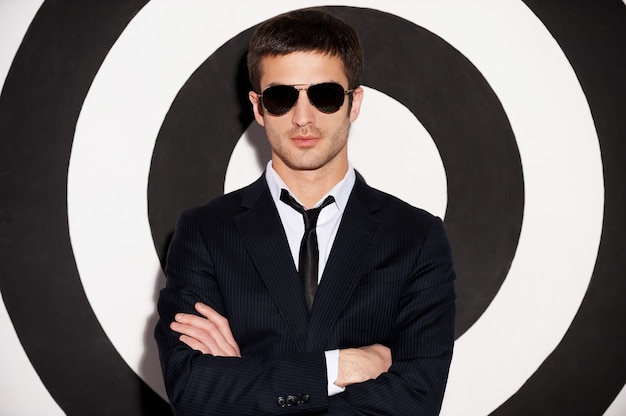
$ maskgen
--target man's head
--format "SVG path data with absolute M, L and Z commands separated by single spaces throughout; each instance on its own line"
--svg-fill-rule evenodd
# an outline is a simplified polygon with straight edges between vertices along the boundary
M 281 56 L 296 52 L 315 52 L 337 57 L 343 62 L 345 72 L 348 79 L 350 89 L 358 87 L 361 83 L 363 68 L 363 53 L 358 36 L 353 27 L 328 12 L 321 9 L 302 9 L 280 15 L 268 20 L 260 25 L 251 40 L 247 57 L 248 72 L 252 88 L 255 92 L 261 93 L 260 81 L 263 70 L 262 66 L 263 58 Z
M 284 14 L 271 19 L 262 24 L 252 38 L 248 55 L 248 63 L 253 90 L 248 94 L 256 121 L 264 128 L 272 149 L 272 166 L 285 181 L 287 176 L 305 172 L 318 178 L 323 177 L 332 185 L 336 184 L 348 170 L 347 143 L 351 123 L 358 118 L 364 90 L 360 85 L 363 68 L 362 50 L 355 29 L 324 11 L 308 9 Z

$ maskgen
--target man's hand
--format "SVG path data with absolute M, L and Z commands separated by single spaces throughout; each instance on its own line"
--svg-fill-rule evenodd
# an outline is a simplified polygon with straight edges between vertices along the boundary
M 192 314 L 178 313 L 175 317 L 175 321 L 169 325 L 172 330 L 181 334 L 179 339 L 184 343 L 193 349 L 201 352 L 204 354 L 210 354 L 214 356 L 237 357 L 241 357 L 240 350 L 233 336 L 227 319 L 219 314 L 212 308 L 199 302 L 195 304 L 195 309 L 205 318 Z
M 338 376 L 334 384 L 340 387 L 345 387 L 352 384 L 358 383 L 377 378 L 381 374 L 387 371 L 391 365 L 391 352 L 389 348 L 379 344 L 357 348 L 344 349 L 339 351 Z

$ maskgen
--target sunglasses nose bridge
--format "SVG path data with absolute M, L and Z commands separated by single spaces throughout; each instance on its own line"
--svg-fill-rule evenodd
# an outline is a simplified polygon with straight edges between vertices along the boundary
M 305 86 L 307 87 L 294 87 L 298 94 L 296 101 L 293 106 L 297 106 L 299 101 L 302 99 L 302 92 L 304 92 L 305 98 L 303 99 L 311 105 L 311 106 L 315 106 L 313 102 L 310 98 L 308 92 L 309 86 Z
M 315 106 L 308 96 L 308 87 L 293 87 L 298 92 L 298 96 L 291 109 L 294 110 L 293 117 L 293 122 L 298 125 L 304 125 L 311 122 L 314 117 L 314 113 L 313 110 Z M 304 97 L 302 93 L 302 92 L 304 92 Z

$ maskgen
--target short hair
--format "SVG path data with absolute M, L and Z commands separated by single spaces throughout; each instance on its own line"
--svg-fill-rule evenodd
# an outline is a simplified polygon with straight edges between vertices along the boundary
M 308 8 L 288 12 L 274 17 L 262 23 L 255 32 L 250 42 L 247 57 L 249 79 L 253 90 L 260 93 L 260 81 L 262 69 L 261 65 L 263 58 L 282 56 L 295 52 L 317 52 L 340 58 L 343 63 L 350 89 L 358 87 L 361 83 L 364 63 L 363 52 L 356 30 L 348 23 L 323 8 Z

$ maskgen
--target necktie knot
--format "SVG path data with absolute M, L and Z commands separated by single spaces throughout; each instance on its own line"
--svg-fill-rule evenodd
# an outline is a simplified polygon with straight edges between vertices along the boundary
M 329 196 L 324 200 L 320 206 L 307 210 L 306 208 L 296 201 L 294 197 L 290 195 L 286 188 L 281 190 L 280 200 L 302 214 L 304 220 L 305 230 L 309 231 L 316 228 L 317 221 L 320 213 L 323 208 L 329 205 L 334 202 L 333 196 Z

